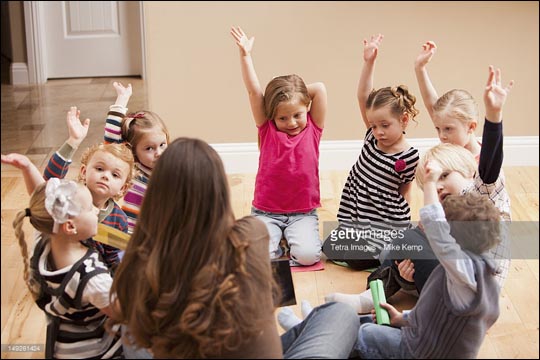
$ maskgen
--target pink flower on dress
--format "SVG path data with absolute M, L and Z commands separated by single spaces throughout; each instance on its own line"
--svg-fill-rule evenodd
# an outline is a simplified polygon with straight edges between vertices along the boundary
M 394 169 L 398 172 L 399 172 L 403 171 L 406 167 L 406 162 L 404 160 L 400 159 L 399 159 L 395 162 Z

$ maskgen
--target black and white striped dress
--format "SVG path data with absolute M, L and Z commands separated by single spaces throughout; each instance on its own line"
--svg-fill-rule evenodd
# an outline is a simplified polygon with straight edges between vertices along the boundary
M 101 298 L 108 297 L 108 291 L 112 282 L 108 269 L 95 250 L 89 248 L 84 256 L 71 266 L 56 270 L 51 270 L 49 266 L 50 245 L 48 238 L 40 238 L 35 246 L 31 264 L 34 278 L 41 284 L 41 295 L 36 301 L 37 305 L 46 313 L 48 322 L 47 331 L 46 357 L 77 359 L 117 358 L 122 356 L 122 345 L 119 331 L 115 334 L 111 334 L 105 330 L 105 322 L 107 318 L 96 306 L 89 301 L 89 288 L 102 293 Z M 115 325 L 114 329 L 119 330 L 119 326 Z
M 380 229 L 401 229 L 410 227 L 410 208 L 404 197 L 398 191 L 400 185 L 414 181 L 415 172 L 419 159 L 419 151 L 412 147 L 399 153 L 389 154 L 382 152 L 377 146 L 377 142 L 371 129 L 368 129 L 359 158 L 350 171 L 342 193 L 338 214 L 338 220 L 341 226 L 346 227 Z M 390 240 L 385 239 L 369 239 L 368 243 L 380 249 Z M 396 166 L 396 162 L 400 163 L 404 167 Z

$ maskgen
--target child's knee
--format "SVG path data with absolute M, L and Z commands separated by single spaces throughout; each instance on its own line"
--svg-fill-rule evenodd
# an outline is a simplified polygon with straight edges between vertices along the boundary
M 296 246 L 291 246 L 290 251 L 290 255 L 293 260 L 302 265 L 307 266 L 312 265 L 320 261 L 321 254 L 321 250 L 320 246 L 318 247 Z

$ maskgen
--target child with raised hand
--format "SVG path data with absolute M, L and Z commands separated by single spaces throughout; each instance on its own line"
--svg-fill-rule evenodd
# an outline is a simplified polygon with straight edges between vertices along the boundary
M 420 163 L 424 164 L 432 160 L 438 162 L 443 169 L 443 173 L 437 184 L 441 202 L 447 195 L 458 195 L 470 192 L 485 196 L 490 199 L 500 212 L 501 221 L 511 221 L 510 199 L 505 187 L 504 176 L 502 172 L 503 150 L 502 112 L 505 101 L 513 85 L 513 81 L 503 88 L 500 69 L 489 66 L 489 74 L 484 93 L 486 116 L 482 138 L 482 144 L 478 164 L 472 153 L 463 146 L 449 143 L 442 143 L 430 149 L 423 156 Z M 386 297 L 388 298 L 400 289 L 423 291 L 423 287 L 433 270 L 439 263 L 432 253 L 424 232 L 421 226 L 404 231 L 403 238 L 393 240 L 392 249 L 423 248 L 421 255 L 416 251 L 391 250 L 386 255 L 386 260 L 369 276 L 368 281 L 378 279 L 383 280 Z M 495 279 L 501 289 L 509 272 L 510 260 L 510 247 L 508 237 L 504 233 L 501 242 L 490 250 L 497 266 Z M 359 294 L 334 293 L 327 296 L 326 300 L 344 302 L 354 307 L 360 313 L 367 313 L 374 305 L 369 289 Z M 416 171 L 416 179 L 419 187 L 423 189 L 424 177 L 424 166 L 419 166 Z M 396 259 L 404 259 L 397 264 Z
M 477 104 L 471 94 L 465 90 L 461 89 L 453 89 L 445 93 L 439 98 L 435 88 L 432 83 L 427 70 L 427 65 L 435 53 L 437 48 L 433 41 L 428 41 L 422 45 L 422 49 L 415 62 L 415 73 L 424 104 L 437 131 L 440 141 L 444 143 L 450 143 L 462 146 L 469 150 L 477 158 L 480 153 L 480 145 L 477 140 L 475 134 L 479 117 Z
M 127 216 L 116 202 L 125 194 L 131 183 L 134 171 L 134 160 L 130 149 L 122 144 L 98 144 L 86 149 L 81 158 L 81 167 L 78 176 L 78 180 L 84 183 L 91 192 L 94 205 L 100 210 L 99 222 L 124 232 L 128 231 Z M 67 125 L 69 133 L 69 138 L 53 156 L 49 161 L 43 176 L 46 180 L 53 177 L 64 178 L 71 164 L 73 155 L 87 135 L 89 123 L 88 119 L 83 122 L 79 121 L 80 112 L 76 107 L 72 107 L 67 114 Z M 89 238 L 88 243 L 98 251 L 107 265 L 113 270 L 120 260 L 121 251 L 109 245 L 100 243 Z
M 320 195 L 318 166 L 319 160 L 319 146 L 326 117 L 327 103 L 326 87 L 321 83 L 306 84 L 298 75 L 288 75 L 275 77 L 267 84 L 264 94 L 257 77 L 251 56 L 254 38 L 249 39 L 240 27 L 232 27 L 231 34 L 239 48 L 242 76 L 245 85 L 248 92 L 251 109 L 258 131 L 260 146 L 259 168 L 257 173 L 253 203 L 252 214 L 262 220 L 267 225 L 270 236 L 270 258 L 279 258 L 283 252 L 279 244 L 283 236 L 286 240 L 290 249 L 291 264 L 307 266 L 319 262 L 321 253 L 321 241 L 319 236 L 317 208 L 320 207 Z
M 49 319 L 46 343 L 46 358 L 109 358 L 122 356 L 122 345 L 119 332 L 112 334 L 106 331 L 104 326 L 107 316 L 113 315 L 108 292 L 113 282 L 108 268 L 102 261 L 98 253 L 84 244 L 83 240 L 90 238 L 97 233 L 98 210 L 92 203 L 92 197 L 87 187 L 72 181 L 51 178 L 46 183 L 39 175 L 39 170 L 24 156 L 10 155 L 8 160 L 11 164 L 24 166 L 24 178 L 35 185 L 35 190 L 30 199 L 29 207 L 19 212 L 14 219 L 13 224 L 24 262 L 24 280 L 37 304 L 45 313 Z M 28 262 L 28 250 L 23 229 L 23 219 L 28 216 L 30 222 L 37 232 L 32 258 Z
M 440 263 L 434 270 L 426 283 L 415 307 L 406 315 L 399 312 L 390 304 L 380 303 L 389 312 L 391 327 L 369 323 L 360 325 L 357 342 L 355 348 L 361 358 L 476 358 L 486 333 L 499 317 L 499 296 L 500 290 L 495 277 L 496 267 L 487 251 L 500 241 L 501 235 L 499 211 L 488 198 L 471 193 L 463 195 L 449 195 L 440 203 L 440 192 L 437 184 L 443 174 L 443 168 L 435 161 L 428 161 L 424 167 L 424 206 L 420 211 L 420 217 L 430 245 Z
M 331 247 L 335 241 L 328 238 L 324 245 L 325 254 L 331 259 L 345 261 L 351 267 L 361 270 L 380 265 L 378 258 L 380 252 L 393 238 L 386 234 L 394 234 L 398 230 L 410 227 L 410 210 L 408 202 L 410 190 L 419 156 L 418 151 L 407 142 L 405 131 L 409 123 L 413 121 L 418 112 L 415 106 L 416 99 L 404 85 L 373 89 L 373 77 L 375 61 L 384 35 L 378 34 L 371 37 L 370 41 L 364 40 L 364 63 L 358 85 L 357 96 L 363 121 L 367 128 L 362 149 L 357 161 L 351 169 L 343 189 L 337 216 L 340 227 L 332 232 L 337 234 L 344 230 L 355 230 L 355 238 L 337 239 L 338 243 L 347 240 L 346 246 L 353 244 L 362 250 L 354 252 L 347 246 L 345 255 L 333 252 Z M 336 301 L 331 293 L 326 301 Z
M 138 172 L 133 181 L 132 186 L 128 188 L 123 200 L 122 209 L 128 217 L 128 232 L 132 234 L 137 219 L 151 173 L 157 161 L 170 142 L 169 133 L 163 121 L 156 113 L 144 110 L 127 115 L 127 105 L 132 93 L 132 87 L 130 83 L 126 88 L 120 82 L 112 82 L 117 94 L 115 104 L 111 105 L 107 116 L 104 139 L 105 143 L 127 143 L 132 150 Z

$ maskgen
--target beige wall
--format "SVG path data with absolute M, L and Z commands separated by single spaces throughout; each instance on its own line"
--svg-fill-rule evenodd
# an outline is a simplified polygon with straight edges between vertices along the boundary
M 385 36 L 376 65 L 374 85 L 379 87 L 404 83 L 417 95 L 420 112 L 418 126 L 411 125 L 407 136 L 411 138 L 434 138 L 436 134 L 423 105 L 414 75 L 413 63 L 424 41 L 433 40 L 438 44 L 438 51 L 429 66 L 430 75 L 440 95 L 453 88 L 463 88 L 471 92 L 479 104 L 480 112 L 484 113 L 482 97 L 489 64 L 502 68 L 505 85 L 512 78 L 516 83 L 504 109 L 505 136 L 538 136 L 538 78 L 539 61 L 538 2 L 176 2 L 144 2 L 149 106 L 165 119 L 173 137 L 182 136 L 200 137 L 211 143 L 256 142 L 256 130 L 252 119 L 246 92 L 241 79 L 238 50 L 229 33 L 230 25 L 241 25 L 248 35 L 256 38 L 252 55 L 263 89 L 273 76 L 297 72 L 306 82 L 323 81 L 327 86 L 329 111 L 323 140 L 353 140 L 362 138 L 365 129 L 360 117 L 355 95 L 356 87 L 362 64 L 363 39 L 380 32 Z

